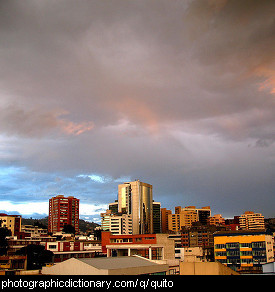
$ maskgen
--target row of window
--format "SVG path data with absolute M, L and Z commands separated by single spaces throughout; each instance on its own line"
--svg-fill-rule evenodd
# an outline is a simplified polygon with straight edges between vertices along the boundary
M 215 249 L 224 249 L 237 248 L 235 249 L 242 248 L 264 248 L 266 247 L 266 243 L 264 241 L 262 242 L 243 243 L 235 243 L 217 244 L 215 245 Z
M 265 250 L 260 251 L 256 250 L 252 251 L 232 251 L 228 252 L 224 251 L 220 251 L 215 253 L 216 256 L 260 256 L 265 257 L 266 255 L 266 254 Z
M 257 259 L 248 258 L 244 258 L 242 259 L 231 259 L 229 260 L 225 259 L 221 259 L 217 260 L 221 263 L 226 264 L 258 264 L 259 262 L 259 260 Z

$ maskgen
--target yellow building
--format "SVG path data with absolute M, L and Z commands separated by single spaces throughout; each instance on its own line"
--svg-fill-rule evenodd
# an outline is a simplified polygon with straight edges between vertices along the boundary
M 265 228 L 264 217 L 261 213 L 255 213 L 251 211 L 247 211 L 239 217 L 240 229 L 247 230 L 263 229 Z
M 274 261 L 273 242 L 273 236 L 264 230 L 240 230 L 236 231 L 224 231 L 218 232 L 214 234 L 214 248 L 215 260 L 220 262 L 224 264 L 232 269 L 237 271 L 241 273 L 258 273 L 262 271 L 262 264 Z
M 225 220 L 222 216 L 221 214 L 217 214 L 213 216 L 208 218 L 209 225 L 223 225 L 225 224 Z
M 1 227 L 5 227 L 11 230 L 12 235 L 16 235 L 16 232 L 20 232 L 21 230 L 21 215 L 9 215 L 2 213 L 0 213 L 0 220 L 1 224 L 0 225 Z
M 194 206 L 189 206 L 184 208 L 177 206 L 179 207 L 175 207 L 175 214 L 168 214 L 168 229 L 171 231 L 175 232 L 179 232 L 180 231 L 182 227 L 191 227 L 193 222 L 201 222 L 201 223 L 206 225 L 208 217 L 211 216 L 211 211 L 209 206 L 198 209 Z

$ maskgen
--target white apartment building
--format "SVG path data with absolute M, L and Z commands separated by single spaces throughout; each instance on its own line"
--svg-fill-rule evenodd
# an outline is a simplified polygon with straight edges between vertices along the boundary
M 101 216 L 101 222 L 102 230 L 105 231 L 110 231 L 112 234 L 117 235 L 128 234 L 132 234 L 132 216 L 127 214 L 116 215 L 112 214 L 110 210 L 106 210 L 106 213 L 102 213 Z

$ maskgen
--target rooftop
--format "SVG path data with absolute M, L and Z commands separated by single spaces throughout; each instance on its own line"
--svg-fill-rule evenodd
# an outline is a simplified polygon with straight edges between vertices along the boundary
M 267 234 L 271 234 L 268 230 L 264 229 L 256 229 L 254 230 L 236 230 L 222 231 L 218 231 L 214 233 L 214 236 L 226 236 L 243 235 L 252 235 Z
M 159 265 L 149 260 L 135 256 L 130 256 L 132 257 L 122 257 L 92 258 L 84 258 L 82 259 L 78 258 L 78 260 L 89 265 L 94 267 L 98 269 L 107 269 L 105 268 L 111 269 L 139 267 L 152 266 Z

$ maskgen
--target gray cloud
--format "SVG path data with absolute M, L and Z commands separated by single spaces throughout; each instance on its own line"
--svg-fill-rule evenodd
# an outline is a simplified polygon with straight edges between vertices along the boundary
M 233 214 L 247 208 L 256 209 L 273 217 L 270 206 L 274 205 L 274 134 L 275 130 L 274 109 L 275 68 L 274 59 L 274 1 L 154 1 L 72 1 L 31 1 L 1 1 L 0 34 L 0 112 L 1 156 L 0 165 L 24 167 L 38 176 L 45 174 L 50 182 L 53 174 L 62 178 L 62 182 L 47 183 L 43 180 L 33 184 L 48 194 L 55 191 L 49 187 L 58 185 L 57 190 L 66 193 L 72 190 L 84 200 L 93 201 L 102 191 L 104 204 L 116 191 L 116 179 L 126 175 L 132 179 L 139 178 L 154 185 L 156 199 L 161 199 L 164 205 L 213 205 L 216 211 Z M 96 184 L 83 177 L 94 174 L 111 179 L 104 184 Z M 2 189 L 3 195 L 8 194 L 8 182 Z

